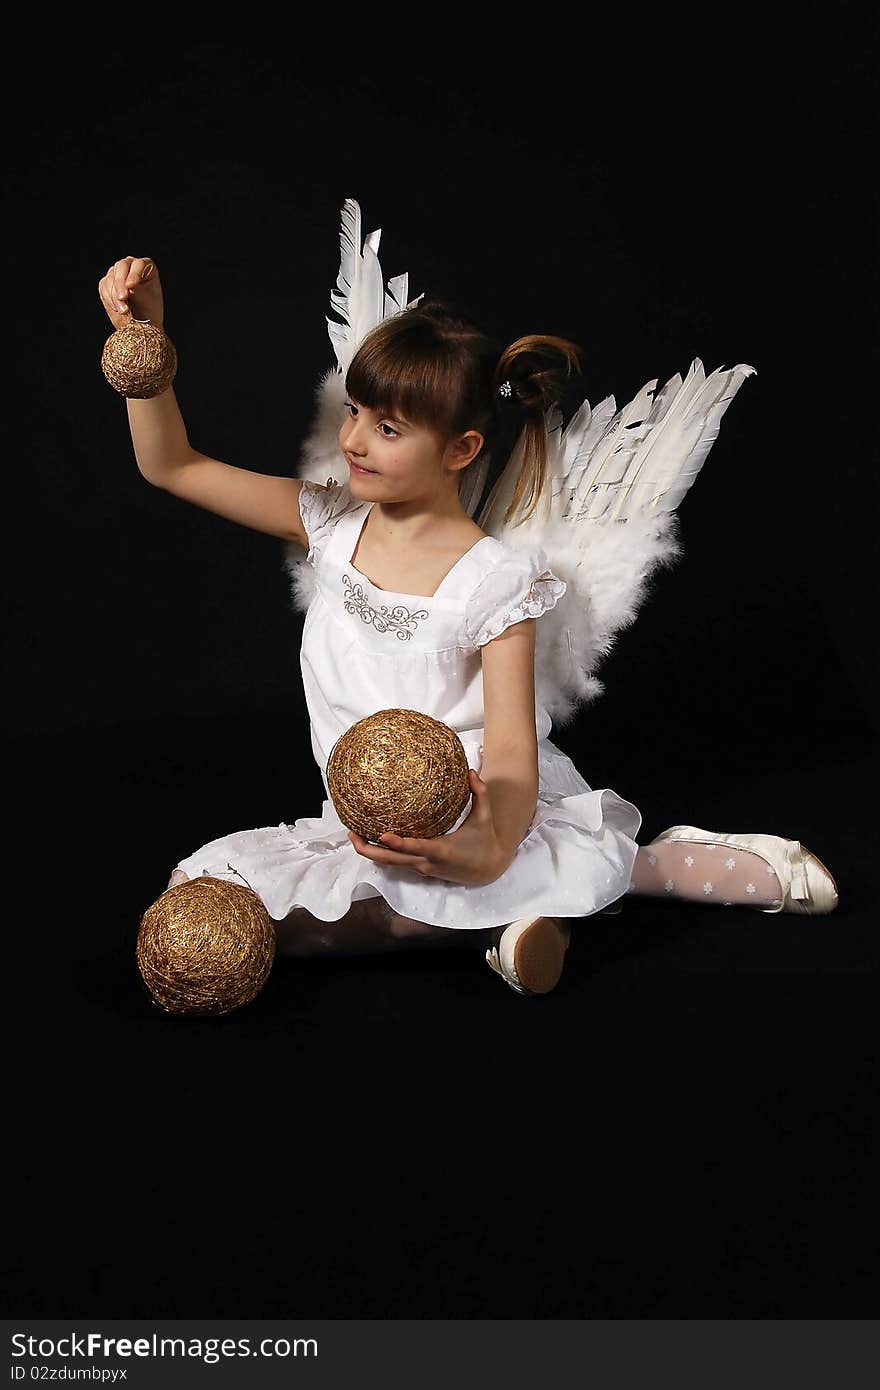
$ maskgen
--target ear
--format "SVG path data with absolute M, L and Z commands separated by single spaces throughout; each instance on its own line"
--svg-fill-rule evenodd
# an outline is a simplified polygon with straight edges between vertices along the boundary
M 465 467 L 473 460 L 483 447 L 485 437 L 476 430 L 470 430 L 457 437 L 452 446 L 452 457 L 454 466 L 460 469 Z

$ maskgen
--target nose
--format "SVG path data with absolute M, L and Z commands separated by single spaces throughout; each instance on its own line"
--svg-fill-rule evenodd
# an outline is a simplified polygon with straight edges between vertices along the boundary
M 365 450 L 359 445 L 358 422 L 349 420 L 341 427 L 339 439 L 342 447 L 345 451 L 362 458 Z

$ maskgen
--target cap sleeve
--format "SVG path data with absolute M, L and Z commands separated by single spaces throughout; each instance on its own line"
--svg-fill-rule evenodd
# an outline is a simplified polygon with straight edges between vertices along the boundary
M 346 484 L 321 484 L 304 478 L 300 492 L 299 501 L 300 513 L 309 544 L 306 560 L 314 567 L 340 518 L 353 505 L 350 490 Z
M 469 598 L 465 612 L 465 623 L 468 636 L 474 647 L 481 647 L 502 633 L 506 628 L 527 618 L 535 618 L 552 609 L 568 587 L 550 568 L 543 549 L 509 554 L 503 557 L 496 566 L 484 575 Z

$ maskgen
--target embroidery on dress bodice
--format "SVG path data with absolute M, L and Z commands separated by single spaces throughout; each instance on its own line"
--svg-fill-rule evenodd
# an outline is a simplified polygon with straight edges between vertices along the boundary
M 352 581 L 348 575 L 344 573 L 343 580 L 349 587 L 349 593 L 344 602 L 346 611 L 357 613 L 365 623 L 371 623 L 379 632 L 394 631 L 400 640 L 408 640 L 413 636 L 409 626 L 416 624 L 419 619 L 430 617 L 429 611 L 425 609 L 409 610 L 405 605 L 399 604 L 390 607 L 383 605 L 377 610 L 368 602 L 361 584 Z

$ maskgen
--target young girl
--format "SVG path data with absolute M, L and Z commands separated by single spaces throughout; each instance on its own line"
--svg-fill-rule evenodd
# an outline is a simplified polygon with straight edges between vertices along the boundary
M 303 546 L 317 583 L 302 629 L 301 663 L 313 749 L 328 794 L 319 817 L 233 833 L 210 842 L 178 862 L 168 888 L 197 875 L 234 876 L 256 890 L 275 924 L 279 953 L 364 952 L 402 945 L 479 944 L 491 967 L 521 996 L 548 993 L 560 978 L 572 919 L 607 910 L 627 892 L 790 912 L 829 913 L 839 900 L 832 876 L 800 843 L 769 835 L 735 835 L 674 825 L 646 847 L 636 844 L 642 814 L 611 788 L 594 790 L 550 739 L 551 720 L 535 692 L 535 627 L 566 590 L 541 548 L 514 548 L 483 532 L 459 501 L 464 471 L 497 443 L 512 395 L 527 442 L 515 499 L 536 502 L 545 479 L 543 413 L 563 396 L 579 351 L 574 343 L 548 335 L 520 338 L 504 350 L 446 301 L 413 306 L 379 324 L 361 343 L 345 374 L 345 415 L 337 436 L 344 484 L 260 475 L 208 457 L 191 448 L 172 388 L 152 399 L 127 401 L 137 467 L 151 484 L 235 522 Z M 468 758 L 471 804 L 447 834 L 424 840 L 384 834 L 373 844 L 342 826 L 330 799 L 325 766 L 334 743 L 356 720 L 392 706 L 419 710 L 455 728 Z M 110 267 L 98 288 L 114 328 L 132 315 L 162 326 L 165 307 L 155 262 L 127 256 Z

